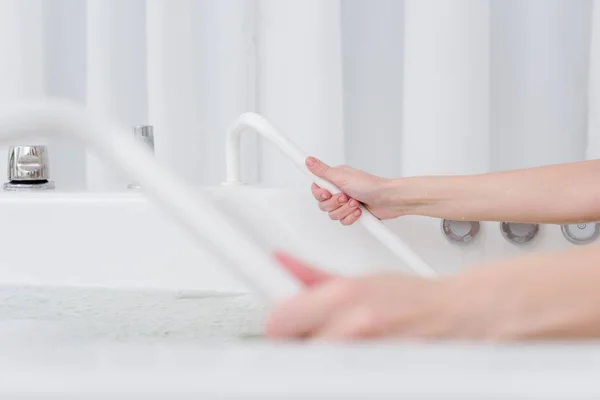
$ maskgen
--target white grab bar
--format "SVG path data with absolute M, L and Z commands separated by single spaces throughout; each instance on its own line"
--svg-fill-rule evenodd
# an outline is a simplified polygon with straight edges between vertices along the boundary
M 289 158 L 314 182 L 334 194 L 339 193 L 340 189 L 331 183 L 312 174 L 305 164 L 307 156 L 290 140 L 259 114 L 249 112 L 240 115 L 228 130 L 226 146 L 226 184 L 241 184 L 241 154 L 240 150 L 241 134 L 249 128 L 251 128 L 272 142 L 283 154 Z M 436 271 L 414 252 L 379 220 L 361 204 L 360 208 L 362 212 L 359 222 L 376 238 L 380 241 L 394 254 L 404 261 L 406 265 L 419 275 L 429 277 L 438 275 Z
M 261 249 L 250 236 L 246 235 L 207 199 L 195 192 L 190 191 L 177 175 L 160 166 L 148 150 L 136 143 L 130 131 L 115 127 L 87 112 L 83 107 L 64 101 L 51 100 L 40 102 L 26 102 L 20 105 L 0 108 L 0 143 L 6 145 L 42 136 L 76 139 L 91 147 L 141 184 L 144 189 L 180 227 L 186 229 L 196 241 L 223 260 L 226 267 L 231 267 L 235 276 L 244 281 L 268 302 L 275 302 L 301 291 L 301 284 L 278 265 L 272 257 Z

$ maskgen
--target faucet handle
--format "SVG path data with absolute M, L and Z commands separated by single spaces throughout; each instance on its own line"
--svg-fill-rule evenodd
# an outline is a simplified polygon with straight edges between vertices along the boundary
M 154 134 L 152 125 L 139 125 L 133 127 L 134 138 L 147 145 L 150 150 L 154 153 Z
M 138 125 L 133 127 L 133 133 L 134 139 L 144 145 L 154 154 L 154 133 L 152 125 Z M 132 182 L 127 185 L 127 189 L 141 189 L 141 187 L 138 183 Z
M 46 146 L 40 145 L 15 145 L 9 147 L 7 173 L 8 182 L 4 184 L 4 190 L 35 189 L 54 189 L 54 183 L 50 181 L 48 152 Z
M 7 175 L 9 181 L 47 181 L 49 178 L 49 167 L 48 154 L 46 146 L 36 145 L 9 146 Z

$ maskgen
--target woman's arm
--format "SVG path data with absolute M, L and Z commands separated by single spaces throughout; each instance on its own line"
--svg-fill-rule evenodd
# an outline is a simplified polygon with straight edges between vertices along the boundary
M 355 199 L 364 203 L 379 219 L 387 219 L 405 215 L 420 215 L 457 220 L 500 221 L 562 224 L 567 223 L 592 222 L 600 220 L 600 160 L 561 164 L 525 169 L 474 175 L 409 177 L 394 179 L 385 179 L 345 166 L 331 167 L 311 157 L 307 161 L 308 168 L 316 175 L 337 185 L 344 193 L 333 196 L 327 191 L 313 184 L 313 195 L 319 202 L 321 210 L 328 212 L 331 218 L 347 225 L 354 223 L 360 216 Z
M 475 308 L 480 321 L 484 321 L 491 328 L 490 337 L 497 339 L 551 339 L 600 338 L 600 246 L 586 246 L 548 253 L 530 255 L 517 258 L 498 261 L 469 270 L 456 277 L 455 288 L 458 301 L 457 309 L 473 310 L 473 306 L 467 303 L 473 301 L 481 301 L 481 308 Z M 460 293 L 472 292 L 460 298 Z
M 385 183 L 386 187 L 385 192 L 395 203 L 406 205 L 405 214 L 423 215 L 458 220 L 529 222 L 562 224 L 566 223 L 589 222 L 600 220 L 600 160 L 595 160 L 476 175 L 452 176 L 415 177 L 391 180 Z
M 497 340 L 600 338 L 600 249 L 597 245 L 548 254 L 536 254 L 516 259 L 505 260 L 471 269 L 458 275 L 433 279 L 420 278 L 398 274 L 384 274 L 355 278 L 331 277 L 285 255 L 278 255 L 279 262 L 307 285 L 307 290 L 276 307 L 268 321 L 267 334 L 274 338 L 358 339 L 394 337 L 414 339 L 442 339 Z

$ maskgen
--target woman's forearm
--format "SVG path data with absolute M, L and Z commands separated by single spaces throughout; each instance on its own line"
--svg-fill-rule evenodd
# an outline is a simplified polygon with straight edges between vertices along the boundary
M 486 332 L 480 332 L 483 337 L 505 339 L 600 338 L 600 248 L 596 246 L 587 246 L 554 253 L 534 254 L 525 257 L 500 261 L 479 268 L 475 268 L 454 277 L 455 307 L 457 314 L 471 315 L 473 312 L 479 315 L 478 324 L 473 329 L 485 327 Z
M 600 160 L 589 161 L 475 175 L 453 176 L 434 176 L 402 178 L 390 181 L 386 192 L 392 202 L 403 204 L 402 214 L 423 215 L 458 220 L 501 221 L 562 224 L 567 223 L 588 222 L 600 220 Z

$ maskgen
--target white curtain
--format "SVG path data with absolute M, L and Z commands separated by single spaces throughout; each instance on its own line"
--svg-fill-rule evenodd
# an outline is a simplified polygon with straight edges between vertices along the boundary
M 585 0 L 0 0 L 0 102 L 20 97 L 52 96 L 71 99 L 109 116 L 124 127 L 149 123 L 155 127 L 156 158 L 194 185 L 218 185 L 224 178 L 224 132 L 229 123 L 243 111 L 256 111 L 267 117 L 306 151 L 332 164 L 346 163 L 383 176 L 476 173 L 600 157 L 600 77 L 600 2 Z M 76 143 L 49 142 L 52 174 L 60 188 L 120 191 L 128 181 Z M 244 139 L 244 179 L 249 182 L 282 187 L 306 185 L 305 178 L 270 145 L 250 136 Z M 4 177 L 6 149 L 0 149 L 0 172 Z

